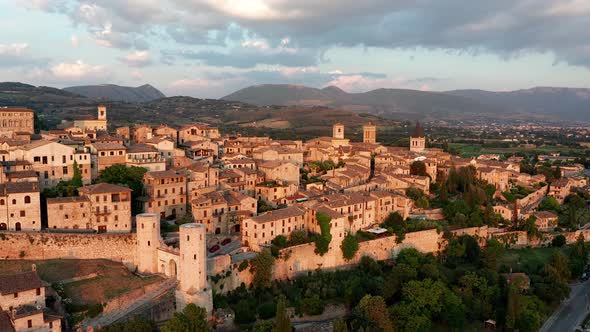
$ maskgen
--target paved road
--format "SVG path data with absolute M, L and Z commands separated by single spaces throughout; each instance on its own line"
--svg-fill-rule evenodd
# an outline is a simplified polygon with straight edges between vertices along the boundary
M 551 332 L 555 331 L 564 332 L 572 332 L 576 329 L 590 311 L 590 281 L 571 285 L 571 290 L 570 297 L 562 303 L 556 311 L 545 323 L 540 330 L 540 332 Z

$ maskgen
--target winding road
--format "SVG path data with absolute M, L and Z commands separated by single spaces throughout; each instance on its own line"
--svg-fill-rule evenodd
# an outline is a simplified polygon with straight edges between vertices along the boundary
M 571 332 L 576 330 L 590 310 L 590 281 L 578 283 L 570 285 L 571 289 L 570 297 L 562 303 L 554 313 L 547 320 L 541 328 L 539 332 L 551 332 L 555 331 L 564 332 Z

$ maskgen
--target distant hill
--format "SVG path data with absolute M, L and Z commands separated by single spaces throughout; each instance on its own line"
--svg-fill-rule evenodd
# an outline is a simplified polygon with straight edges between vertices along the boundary
M 147 123 L 152 125 L 165 124 L 177 127 L 194 122 L 205 122 L 218 126 L 225 132 L 255 135 L 271 135 L 287 139 L 307 139 L 321 135 L 330 135 L 332 123 L 341 122 L 347 126 L 347 135 L 360 135 L 360 126 L 371 121 L 389 128 L 400 126 L 396 121 L 388 120 L 372 115 L 324 107 L 279 106 L 263 107 L 245 103 L 214 99 L 203 99 L 181 96 L 161 98 L 148 102 L 105 101 L 101 99 L 85 97 L 78 94 L 50 87 L 41 87 L 15 82 L 0 82 L 0 106 L 21 106 L 28 107 L 36 111 L 43 129 L 55 128 L 64 120 L 69 121 L 80 117 L 95 116 L 97 104 L 103 103 L 107 105 L 109 125 L 113 127 L 128 125 L 132 126 L 138 123 Z
M 226 100 L 239 101 L 259 105 L 288 105 L 311 106 L 326 106 L 363 113 L 369 113 L 385 117 L 399 119 L 419 119 L 423 120 L 448 119 L 459 120 L 466 117 L 495 116 L 508 113 L 504 108 L 482 103 L 470 98 L 437 92 L 428 92 L 404 89 L 378 89 L 362 93 L 348 93 L 337 87 L 331 86 L 321 89 L 295 85 L 256 85 L 235 92 L 222 98 Z
M 378 115 L 383 117 L 399 119 L 440 120 L 471 120 L 484 119 L 499 120 L 503 119 L 569 121 L 590 121 L 590 89 L 539 87 L 530 89 L 507 92 L 494 92 L 479 90 L 459 90 L 443 92 L 430 92 L 402 89 L 378 89 L 362 93 L 348 93 L 337 87 L 331 86 L 322 89 L 293 85 L 258 85 L 248 87 L 226 96 L 221 99 L 245 102 L 257 105 L 292 105 L 307 106 L 318 105 Z
M 139 102 L 147 102 L 166 97 L 162 92 L 148 84 L 137 87 L 129 87 L 110 84 L 106 84 L 102 85 L 97 85 L 77 86 L 64 88 L 63 90 L 73 93 L 91 98 L 118 101 L 130 102 L 134 103 Z
M 469 98 L 484 103 L 511 109 L 519 112 L 556 117 L 567 120 L 590 121 L 590 89 L 580 88 L 544 87 L 535 87 L 535 88 L 504 92 L 496 92 L 481 90 L 457 90 L 445 92 L 454 95 Z

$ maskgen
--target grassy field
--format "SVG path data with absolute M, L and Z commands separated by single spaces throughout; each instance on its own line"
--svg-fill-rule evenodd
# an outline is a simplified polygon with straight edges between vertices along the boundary
M 554 252 L 561 250 L 564 248 L 549 247 L 544 248 L 534 248 L 512 249 L 506 251 L 499 260 L 499 266 L 505 265 L 508 269 L 512 268 L 513 272 L 523 272 L 530 274 L 538 272 L 550 259 Z M 568 248 L 564 249 L 568 251 Z
M 51 284 L 61 283 L 66 280 L 78 277 L 88 276 L 94 273 L 98 275 L 87 279 L 63 284 L 63 294 L 67 297 L 73 299 L 75 305 L 82 307 L 93 304 L 101 303 L 127 292 L 161 280 L 158 276 L 144 278 L 140 278 L 128 270 L 123 264 L 107 260 L 67 260 L 52 260 L 38 261 L 10 260 L 0 261 L 0 273 L 5 274 L 27 271 L 31 271 L 31 264 L 35 263 L 41 279 Z
M 575 148 L 559 146 L 543 146 L 532 149 L 521 147 L 498 148 L 490 147 L 485 147 L 480 144 L 454 143 L 450 143 L 449 147 L 457 150 L 460 156 L 467 157 L 477 156 L 483 154 L 499 154 L 510 155 L 519 152 L 528 153 L 547 154 L 553 152 L 559 152 L 563 155 L 572 155 L 581 153 L 586 149 L 582 148 L 575 149 Z

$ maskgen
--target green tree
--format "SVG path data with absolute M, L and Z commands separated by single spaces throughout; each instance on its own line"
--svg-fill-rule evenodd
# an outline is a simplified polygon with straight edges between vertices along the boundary
M 415 203 L 416 207 L 421 209 L 425 209 L 428 208 L 429 204 L 430 204 L 428 198 L 425 196 L 421 196 Z
M 142 211 L 142 203 L 138 200 L 143 194 L 143 179 L 144 175 L 148 170 L 142 167 L 129 166 L 118 164 L 106 168 L 100 172 L 99 176 L 96 181 L 99 183 L 109 183 L 124 186 L 130 188 L 132 191 L 132 197 L 133 201 L 132 210 L 134 214 Z
M 343 256 L 347 261 L 353 259 L 356 254 L 358 251 L 359 247 L 358 242 L 355 236 L 354 236 L 350 233 L 348 233 L 342 242 L 341 247 L 341 251 L 342 249 Z
M 123 323 L 116 323 L 105 327 L 100 331 L 109 332 L 157 332 L 158 330 L 156 325 L 153 321 L 149 321 L 139 316 L 134 316 L 133 318 Z
M 265 249 L 258 253 L 250 262 L 250 270 L 253 274 L 253 286 L 260 288 L 266 288 L 271 286 L 272 280 L 272 274 L 274 263 L 274 258 L 269 250 Z
M 286 299 L 283 297 L 281 297 L 278 302 L 277 307 L 275 321 L 274 325 L 273 332 L 292 332 L 292 327 L 291 322 L 286 311 Z
M 272 332 L 273 328 L 274 328 L 274 324 L 272 320 L 260 320 L 255 323 L 255 325 L 248 331 L 253 332 Z
M 332 332 L 349 332 L 348 327 L 346 322 L 347 321 L 342 318 L 336 320 L 333 325 L 333 329 Z
M 174 314 L 173 318 L 166 323 L 161 329 L 162 332 L 192 332 L 211 331 L 211 328 L 208 323 L 206 310 L 191 303 L 184 308 L 182 312 Z
M 315 240 L 315 253 L 323 256 L 329 249 L 329 245 L 331 241 L 332 237 L 330 232 L 331 226 L 331 217 L 323 212 L 316 212 L 316 219 L 320 227 L 321 233 Z
M 566 243 L 566 239 L 564 235 L 560 234 L 558 235 L 556 235 L 552 240 L 552 246 L 555 247 L 563 247 Z
M 378 296 L 365 295 L 354 309 L 352 315 L 353 319 L 351 324 L 354 330 L 364 329 L 366 331 L 374 331 L 393 332 L 394 330 L 393 324 L 389 316 L 387 305 L 382 297 Z
M 388 217 L 383 221 L 384 222 L 380 225 L 396 235 L 396 243 L 400 243 L 404 240 L 406 231 L 406 224 L 401 215 L 397 212 L 393 212 L 388 215 Z
M 537 210 L 542 211 L 551 211 L 556 212 L 556 213 L 560 211 L 560 205 L 556 198 L 552 196 L 548 196 L 540 203 L 537 209 Z
M 415 161 L 410 164 L 410 174 L 412 175 L 427 176 L 429 177 L 425 163 L 421 161 Z
M 77 190 L 79 188 L 83 186 L 82 177 L 81 171 L 80 170 L 76 161 L 74 161 L 73 168 L 73 176 L 71 180 L 71 183 L 73 187 Z

